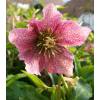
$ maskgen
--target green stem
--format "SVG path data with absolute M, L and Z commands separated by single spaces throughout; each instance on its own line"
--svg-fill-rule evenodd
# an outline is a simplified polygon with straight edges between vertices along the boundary
M 52 85 L 55 85 L 55 82 L 52 74 L 48 73 L 49 76 L 52 82 Z
M 69 90 L 67 82 L 65 81 L 63 75 L 60 75 L 62 81 L 64 85 L 65 89 L 67 93 L 67 97 L 69 98 Z

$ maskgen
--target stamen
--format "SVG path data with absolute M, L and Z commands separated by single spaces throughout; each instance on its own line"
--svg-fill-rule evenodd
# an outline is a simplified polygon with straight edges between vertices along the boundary
M 51 50 L 52 55 L 55 57 L 55 54 L 53 50 Z
M 56 40 L 53 34 L 51 34 L 51 29 L 49 29 L 46 31 L 40 32 L 39 36 L 37 40 L 37 44 L 36 45 L 39 50 L 39 54 L 44 53 L 44 54 L 48 54 L 48 57 L 52 56 L 51 55 L 55 56 L 55 52 Z
M 40 46 L 41 44 L 42 43 L 38 43 L 37 46 Z

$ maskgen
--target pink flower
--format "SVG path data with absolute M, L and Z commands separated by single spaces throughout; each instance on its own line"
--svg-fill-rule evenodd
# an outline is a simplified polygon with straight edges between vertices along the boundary
M 88 36 L 90 31 L 91 30 L 85 27 L 81 27 L 80 25 L 73 21 L 69 20 L 62 20 L 62 14 L 58 11 L 57 10 L 53 4 L 48 4 L 43 10 L 43 19 L 41 20 L 37 20 L 33 18 L 33 19 L 29 21 L 28 28 L 16 28 L 11 31 L 9 37 L 10 42 L 16 46 L 18 48 L 19 52 L 19 56 L 20 60 L 24 60 L 24 61 L 26 65 L 26 70 L 30 73 L 40 75 L 40 72 L 44 70 L 49 71 L 47 72 L 53 73 L 64 74 L 68 76 L 72 76 L 73 74 L 73 55 L 64 47 L 67 46 L 78 46 L 82 45 Z

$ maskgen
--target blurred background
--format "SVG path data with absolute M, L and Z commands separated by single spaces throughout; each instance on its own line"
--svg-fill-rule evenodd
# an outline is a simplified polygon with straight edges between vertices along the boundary
M 87 26 L 91 28 L 93 31 L 94 29 L 94 25 L 93 27 L 94 23 L 94 17 L 93 19 L 94 15 L 94 1 L 92 0 L 7 0 L 7 7 L 11 4 L 12 4 L 19 8 L 27 9 L 34 6 L 36 9 L 40 9 L 38 8 L 42 9 L 43 7 L 44 6 L 48 4 L 49 3 L 54 3 L 56 5 L 62 5 L 64 7 L 63 10 L 61 10 L 62 13 L 66 13 L 70 15 L 70 16 L 74 16 L 78 18 L 79 18 L 79 23 L 83 25 L 83 26 Z

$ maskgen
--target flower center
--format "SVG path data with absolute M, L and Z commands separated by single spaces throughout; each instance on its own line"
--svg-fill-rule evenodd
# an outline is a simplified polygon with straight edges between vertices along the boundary
M 40 32 L 37 40 L 37 48 L 39 49 L 39 53 L 49 53 L 47 52 L 52 53 L 53 53 L 53 51 L 55 48 L 56 44 L 56 40 L 52 33 L 50 33 L 47 31 L 45 32 Z

